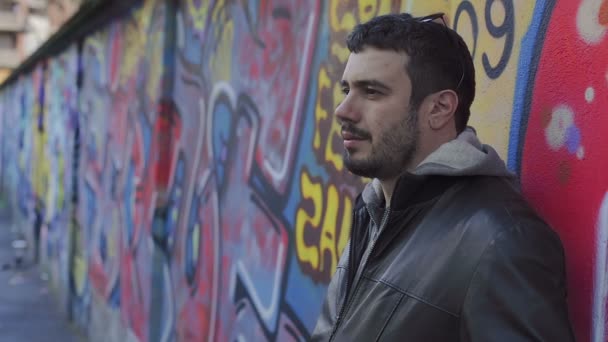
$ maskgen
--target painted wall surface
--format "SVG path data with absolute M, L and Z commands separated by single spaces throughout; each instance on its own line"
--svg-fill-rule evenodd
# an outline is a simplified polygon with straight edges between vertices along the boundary
M 43 169 L 49 174 L 45 175 L 46 186 L 46 193 L 39 194 L 44 205 L 41 232 L 43 244 L 41 254 L 47 263 L 52 283 L 59 291 L 60 301 L 63 309 L 67 309 L 70 293 L 70 275 L 72 267 L 69 263 L 70 257 L 70 246 L 72 242 L 73 234 L 72 214 L 74 209 L 73 202 L 70 195 L 76 180 L 73 165 L 75 157 L 75 131 L 77 123 L 77 87 L 75 82 L 79 58 L 76 46 L 72 46 L 62 54 L 48 61 L 45 76 L 44 97 L 41 101 L 43 108 L 43 126 L 40 135 L 44 134 L 46 138 L 43 149 L 47 166 Z
M 541 213 L 560 232 L 567 254 L 572 320 L 580 327 L 590 326 L 590 330 L 579 329 L 581 340 L 605 341 L 607 337 L 606 330 L 606 309 L 608 285 L 607 260 L 607 236 L 608 232 L 607 209 L 608 174 L 604 172 L 608 167 L 608 147 L 602 130 L 608 123 L 605 113 L 608 107 L 608 40 L 605 35 L 608 25 L 608 1 L 583 0 L 578 2 L 560 1 L 553 5 L 552 16 L 544 19 L 548 26 L 544 36 L 542 49 L 535 49 L 540 58 L 536 66 L 536 76 L 528 85 L 529 115 L 527 119 L 527 129 L 522 131 L 519 144 L 522 151 L 521 169 L 522 181 L 526 193 Z
M 164 144 L 161 131 L 165 112 L 158 104 L 162 102 L 161 83 L 164 49 L 165 7 L 162 1 L 147 1 L 123 20 L 115 21 L 84 40 L 82 51 L 82 86 L 79 97 L 80 125 L 79 201 L 76 220 L 82 239 L 78 248 L 82 267 L 77 273 L 79 297 L 90 298 L 93 304 L 91 315 L 94 336 L 118 329 L 108 325 L 98 310 L 106 308 L 130 330 L 129 335 L 146 342 L 152 331 L 157 338 L 160 331 L 153 330 L 163 325 L 156 314 L 164 313 L 166 309 L 154 307 L 166 293 L 157 294 L 155 286 L 162 286 L 155 273 L 165 271 L 166 267 L 154 259 L 156 248 L 151 234 L 157 196 L 156 168 L 166 161 L 158 159 Z
M 608 295 L 608 206 L 607 149 L 601 129 L 608 96 L 608 54 L 607 45 L 608 0 L 476 0 L 472 1 L 276 0 L 244 1 L 146 0 L 121 19 L 114 20 L 1 91 L 2 180 L 23 215 L 33 227 L 36 210 L 42 213 L 42 257 L 70 315 L 96 340 L 182 341 L 267 340 L 307 340 L 314 327 L 325 291 L 349 236 L 353 200 L 365 183 L 344 169 L 339 131 L 332 112 L 342 98 L 339 83 L 349 53 L 343 41 L 355 24 L 389 12 L 413 12 L 416 16 L 439 11 L 447 13 L 448 25 L 463 35 L 471 50 L 476 68 L 477 93 L 471 120 L 483 141 L 494 146 L 521 177 L 524 193 L 561 236 L 566 252 L 571 317 L 579 341 L 606 341 L 606 303 Z

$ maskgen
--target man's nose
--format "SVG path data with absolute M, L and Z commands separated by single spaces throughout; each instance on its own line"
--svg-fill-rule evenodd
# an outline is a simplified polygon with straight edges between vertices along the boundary
M 335 115 L 338 121 L 341 122 L 347 121 L 350 122 L 358 122 L 360 119 L 360 113 L 358 107 L 354 98 L 351 94 L 347 94 L 341 103 L 336 107 L 335 111 Z

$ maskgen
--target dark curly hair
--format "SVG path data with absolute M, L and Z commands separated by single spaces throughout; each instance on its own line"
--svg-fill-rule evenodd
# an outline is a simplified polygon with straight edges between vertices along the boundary
M 442 24 L 432 21 L 423 21 L 408 14 L 404 13 L 378 16 L 365 23 L 358 24 L 348 36 L 346 42 L 349 49 L 352 53 L 360 53 L 367 45 L 381 50 L 390 50 L 406 53 L 410 60 L 405 67 L 413 85 L 410 104 L 414 109 L 418 109 L 424 98 L 430 94 L 447 89 L 452 89 L 458 94 L 459 103 L 455 113 L 456 128 L 458 133 L 462 132 L 466 127 L 470 116 L 470 107 L 475 95 L 475 71 L 471 55 L 466 44 L 460 35 L 453 30 Z

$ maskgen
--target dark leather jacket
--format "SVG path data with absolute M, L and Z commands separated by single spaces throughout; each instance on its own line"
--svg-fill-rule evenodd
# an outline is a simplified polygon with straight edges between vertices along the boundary
M 438 176 L 417 176 L 408 173 L 398 181 L 389 210 L 364 203 L 360 195 L 354 210 L 351 237 L 332 279 L 312 339 L 316 341 L 509 341 L 574 341 L 567 311 L 564 252 L 559 237 L 540 219 L 508 181 L 501 177 L 481 176 L 460 177 Z

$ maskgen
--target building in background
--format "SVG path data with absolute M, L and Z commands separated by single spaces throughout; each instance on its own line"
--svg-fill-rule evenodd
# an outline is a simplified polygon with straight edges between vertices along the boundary
M 81 0 L 0 0 L 0 84 L 9 75 L 12 70 L 31 54 L 78 10 Z
M 74 13 L 78 10 L 83 0 L 48 0 L 47 15 L 48 17 L 49 27 L 51 34 L 55 33 L 68 19 L 72 17 Z

